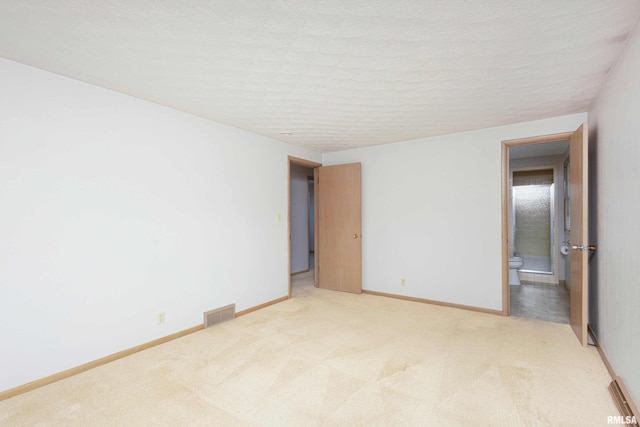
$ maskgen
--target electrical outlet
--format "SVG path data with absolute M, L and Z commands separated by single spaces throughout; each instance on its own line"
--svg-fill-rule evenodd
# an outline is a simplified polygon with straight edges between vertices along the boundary
M 405 278 L 401 278 L 400 283 L 401 286 L 405 287 L 406 285 L 406 280 Z
M 157 317 L 157 321 L 158 325 L 161 325 L 165 323 L 165 314 L 164 312 L 160 312 Z

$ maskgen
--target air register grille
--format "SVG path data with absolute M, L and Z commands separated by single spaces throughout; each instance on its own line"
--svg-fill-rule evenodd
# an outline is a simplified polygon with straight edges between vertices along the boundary
M 609 390 L 616 405 L 622 416 L 633 421 L 632 423 L 627 425 L 638 426 L 638 418 L 640 415 L 633 401 L 628 398 L 628 392 L 621 380 L 620 377 L 617 377 L 610 383 Z
M 235 304 L 232 304 L 205 312 L 204 313 L 204 327 L 207 328 L 216 324 L 231 320 L 235 318 Z

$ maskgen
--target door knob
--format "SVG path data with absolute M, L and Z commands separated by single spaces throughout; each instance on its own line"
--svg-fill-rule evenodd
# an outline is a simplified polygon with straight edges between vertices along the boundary
M 571 248 L 573 250 L 580 250 L 578 251 L 586 252 L 590 251 L 592 252 L 596 250 L 596 246 L 592 245 L 572 245 Z
M 359 238 L 358 237 L 358 234 L 354 234 L 353 237 L 355 239 Z

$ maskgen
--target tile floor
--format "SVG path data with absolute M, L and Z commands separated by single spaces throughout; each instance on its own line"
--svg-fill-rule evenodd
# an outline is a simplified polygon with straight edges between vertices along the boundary
M 563 285 L 544 284 L 527 282 L 522 282 L 521 286 L 510 286 L 510 303 L 511 315 L 521 317 L 529 318 L 551 322 L 569 324 L 570 322 L 570 306 L 569 295 Z

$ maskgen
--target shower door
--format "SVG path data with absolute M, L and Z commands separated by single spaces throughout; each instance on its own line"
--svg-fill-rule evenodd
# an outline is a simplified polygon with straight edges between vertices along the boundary
M 528 273 L 547 274 L 554 274 L 554 252 L 554 186 L 553 182 L 554 174 L 553 169 L 544 169 L 542 170 L 513 171 L 513 200 L 512 200 L 515 237 L 515 255 L 522 258 L 524 264 L 520 271 Z

